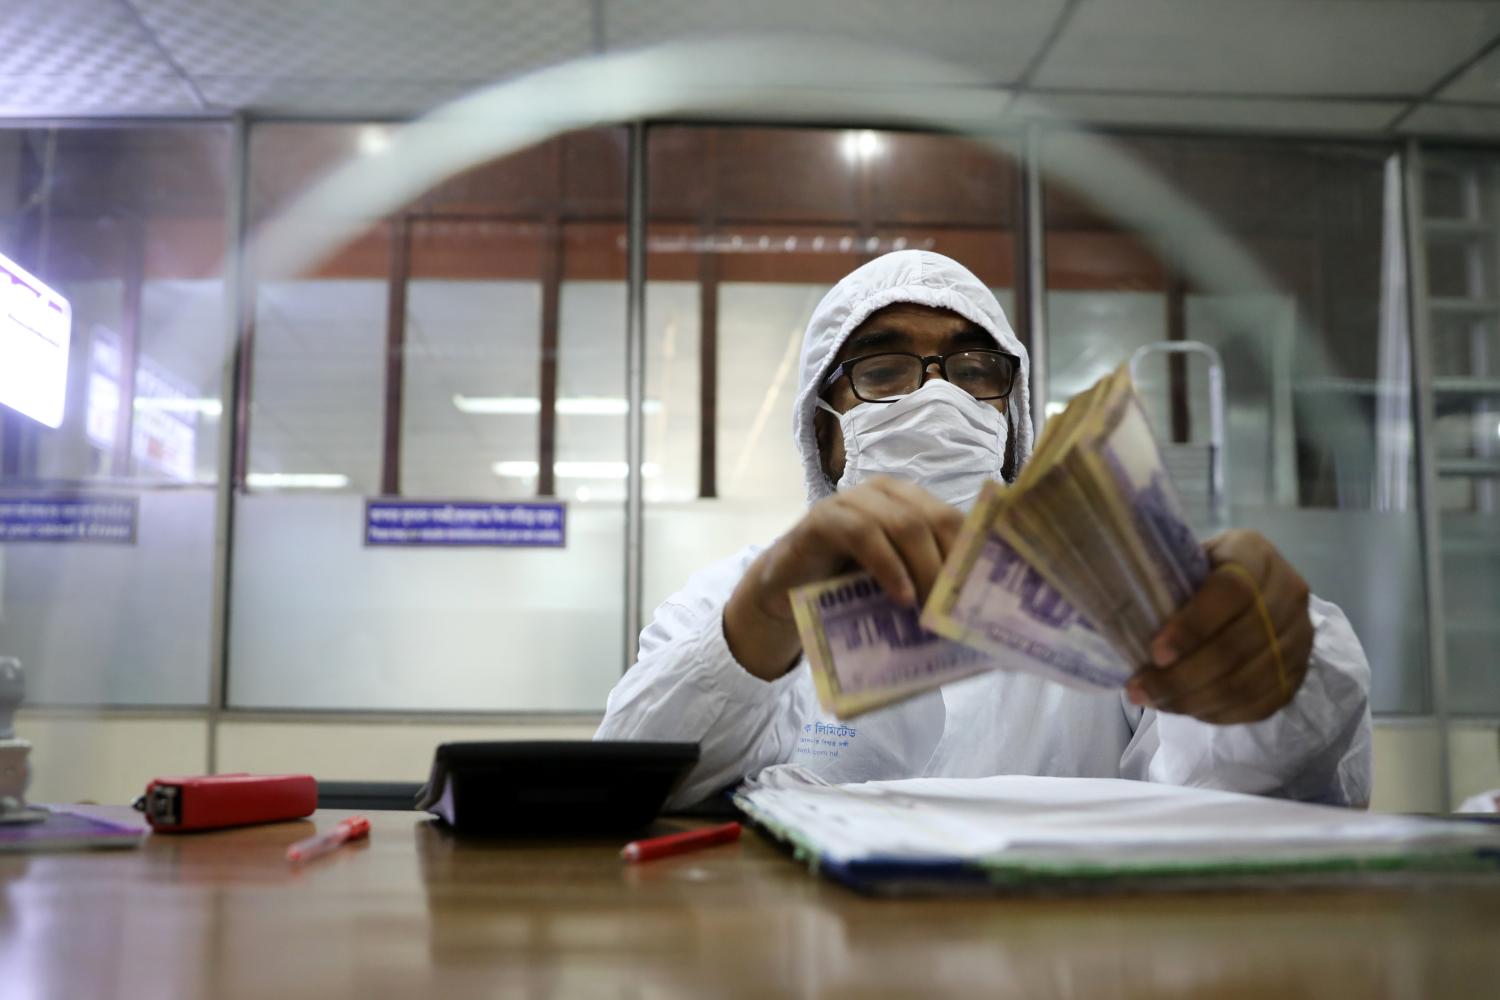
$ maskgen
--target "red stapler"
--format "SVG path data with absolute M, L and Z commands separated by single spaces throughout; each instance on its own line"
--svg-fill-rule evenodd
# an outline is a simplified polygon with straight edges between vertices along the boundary
M 160 778 L 152 780 L 135 804 L 155 832 L 189 832 L 296 819 L 310 815 L 317 807 L 317 783 L 310 775 L 256 775 L 237 773 L 216 775 Z

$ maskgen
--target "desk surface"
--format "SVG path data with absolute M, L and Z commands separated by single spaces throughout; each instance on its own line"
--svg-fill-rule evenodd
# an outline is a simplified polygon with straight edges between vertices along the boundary
M 0 997 L 344 997 L 580 994 L 589 996 L 654 997 L 794 994 L 844 997 L 941 993 L 1014 996 L 1209 997 L 1474 996 L 1500 985 L 1500 886 L 1458 885 L 1426 889 L 899 901 L 869 900 L 822 881 L 752 832 L 737 844 L 639 866 L 621 866 L 617 842 L 508 845 L 459 843 L 415 813 L 372 813 L 372 838 L 295 871 L 282 860 L 285 846 L 315 829 L 308 821 L 199 835 L 151 837 L 140 850 L 0 857 Z M 349 813 L 329 811 L 316 815 L 319 829 Z

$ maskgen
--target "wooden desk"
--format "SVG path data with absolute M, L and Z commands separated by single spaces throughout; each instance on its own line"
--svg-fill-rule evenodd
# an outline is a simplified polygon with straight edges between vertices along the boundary
M 507 846 L 457 842 L 415 813 L 374 813 L 372 837 L 298 871 L 283 862 L 284 847 L 314 829 L 304 822 L 201 835 L 153 837 L 138 851 L 0 857 L 0 997 L 141 997 L 288 998 L 567 995 L 622 997 L 975 995 L 1029 997 L 1405 997 L 1497 995 L 1500 990 L 1500 888 L 1494 883 L 1419 890 L 901 901 L 866 900 L 816 878 L 752 832 L 739 844 L 629 868 L 617 861 L 618 842 Z M 324 812 L 316 820 L 324 828 L 349 813 Z

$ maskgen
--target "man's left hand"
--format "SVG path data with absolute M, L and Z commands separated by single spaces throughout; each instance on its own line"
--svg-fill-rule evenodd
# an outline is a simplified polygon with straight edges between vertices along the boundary
M 1204 545 L 1213 569 L 1197 593 L 1165 623 L 1151 643 L 1152 663 L 1139 670 L 1126 687 L 1130 702 L 1219 724 L 1256 722 L 1269 717 L 1292 699 L 1306 675 L 1315 633 L 1308 613 L 1309 585 L 1260 533 L 1235 530 L 1217 536 Z M 1257 590 L 1274 631 L 1279 661 L 1256 597 Z

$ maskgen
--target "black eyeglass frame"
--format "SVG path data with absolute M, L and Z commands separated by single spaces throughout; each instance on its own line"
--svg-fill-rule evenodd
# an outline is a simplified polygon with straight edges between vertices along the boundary
M 910 352 L 882 351 L 845 360 L 835 367 L 825 379 L 820 394 L 825 393 L 841 378 L 848 376 L 850 389 L 856 398 L 864 402 L 883 403 L 893 403 L 907 395 L 877 399 L 870 399 L 860 395 L 852 376 L 852 367 L 860 362 L 874 358 L 889 356 L 904 356 L 918 359 L 921 363 L 918 390 L 924 385 L 928 378 L 927 369 L 933 364 L 937 364 L 944 380 L 951 382 L 946 369 L 946 363 L 949 358 L 959 355 L 976 353 L 998 355 L 1011 361 L 1010 382 L 1005 392 L 993 396 L 973 397 L 980 400 L 1006 399 L 1014 390 L 1015 382 L 1020 370 L 1020 358 L 1005 351 L 985 348 L 966 348 L 941 355 L 922 356 Z

